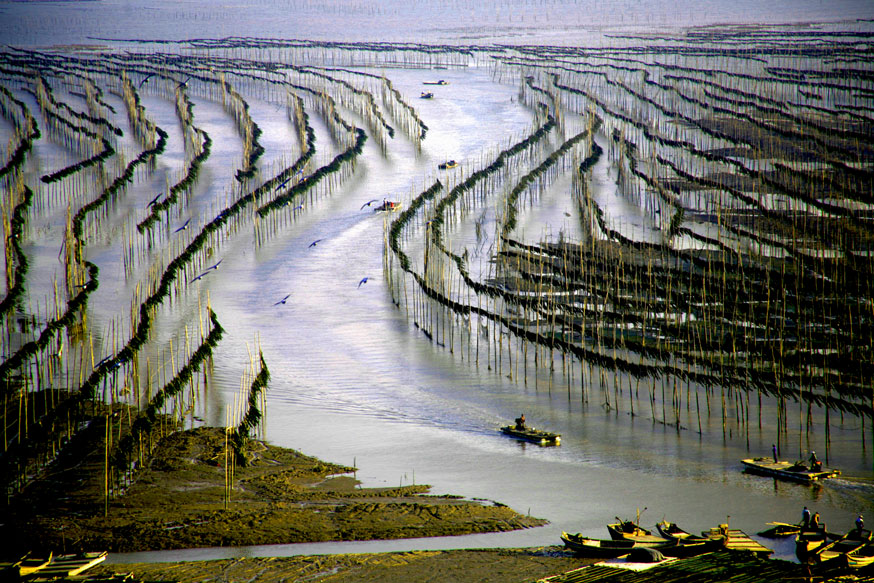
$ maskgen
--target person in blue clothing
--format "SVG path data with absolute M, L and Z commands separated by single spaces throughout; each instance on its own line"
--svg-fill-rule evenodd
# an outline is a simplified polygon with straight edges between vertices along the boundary
M 811 515 L 809 510 L 805 505 L 802 512 L 802 528 L 806 530 L 809 527 Z
M 864 523 L 862 514 L 861 514 L 856 518 L 855 523 L 857 531 L 860 535 L 863 533 L 864 529 Z
M 772 450 L 774 462 L 777 463 L 778 461 L 777 448 L 776 444 L 772 444 Z

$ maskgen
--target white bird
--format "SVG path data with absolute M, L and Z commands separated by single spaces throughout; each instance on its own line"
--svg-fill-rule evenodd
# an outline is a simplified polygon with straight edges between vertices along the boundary
M 360 209 L 361 210 L 366 207 L 370 206 L 372 203 L 377 201 L 379 199 L 375 199 L 371 200 L 361 206 Z
M 309 245 L 309 247 L 313 247 L 317 245 L 318 243 L 322 241 L 322 239 L 318 239 L 314 241 Z
M 290 296 L 290 293 L 283 298 L 274 304 L 274 306 L 282 304 L 284 305 Z
M 174 232 L 179 232 L 187 229 L 191 219 L 188 219 L 181 227 L 177 228 Z

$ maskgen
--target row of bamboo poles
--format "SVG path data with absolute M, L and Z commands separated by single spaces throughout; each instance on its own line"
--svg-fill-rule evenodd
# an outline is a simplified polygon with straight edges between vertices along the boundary
M 0 77 L 0 112 L 15 128 L 3 168 L 2 216 L 7 295 L 4 299 L 3 371 L 7 446 L 44 439 L 40 463 L 47 463 L 93 402 L 136 404 L 127 415 L 128 443 L 119 425 L 114 454 L 118 482 L 154 439 L 140 420 L 169 412 L 172 427 L 194 408 L 198 375 L 222 329 L 209 309 L 199 310 L 200 348 L 194 348 L 185 325 L 183 349 L 157 368 L 141 353 L 155 317 L 168 317 L 162 305 L 186 294 L 187 283 L 204 269 L 211 251 L 251 223 L 258 241 L 290 226 L 308 203 L 331 194 L 352 177 L 369 135 L 385 155 L 398 128 L 419 150 L 428 128 L 384 73 L 392 67 L 464 67 L 473 62 L 490 66 L 497 81 L 516 80 L 535 121 L 534 129 L 459 171 L 432 182 L 386 230 L 385 272 L 393 296 L 427 338 L 466 360 L 522 382 L 553 383 L 558 365 L 569 395 L 639 415 L 642 389 L 652 418 L 678 429 L 718 408 L 724 433 L 763 432 L 763 399 L 777 401 L 776 439 L 785 447 L 792 402 L 797 403 L 799 428 L 833 412 L 862 419 L 863 440 L 873 410 L 870 198 L 871 76 L 853 46 L 835 42 L 829 51 L 801 49 L 787 55 L 790 39 L 775 36 L 773 45 L 751 55 L 739 53 L 717 36 L 684 44 L 652 42 L 605 48 L 522 47 L 515 49 L 241 39 L 141 43 L 136 52 L 89 58 L 7 49 Z M 141 90 L 174 104 L 185 146 L 185 166 L 132 228 L 123 227 L 125 278 L 135 284 L 130 313 L 97 331 L 110 355 L 100 359 L 86 315 L 88 298 L 99 288 L 98 267 L 85 259 L 88 246 L 129 186 L 147 178 L 163 151 L 167 133 L 152 122 L 140 101 Z M 213 217 L 173 237 L 170 212 L 180 213 L 202 165 L 209 160 L 211 139 L 195 122 L 190 94 L 222 104 L 244 142 L 236 183 Z M 25 305 L 27 259 L 18 241 L 27 235 L 26 218 L 33 210 L 61 212 L 65 280 L 41 306 Z M 519 241 L 519 219 L 568 173 L 579 220 L 579 239 Z M 247 97 L 284 105 L 297 134 L 299 156 L 265 175 L 258 126 L 249 112 Z M 35 102 L 47 138 L 70 158 L 35 185 L 26 179 L 27 154 L 41 133 L 24 97 Z M 637 228 L 612 215 L 590 180 L 594 172 L 616 176 L 617 193 L 641 214 Z M 104 94 L 120 97 L 139 151 L 125 164 L 119 117 Z M 340 151 L 318 150 L 307 111 L 321 116 Z M 55 97 L 59 89 L 85 100 L 87 114 Z M 859 74 L 837 74 L 824 55 L 840 60 Z M 254 414 L 244 413 L 239 437 L 255 428 Z M 253 373 L 252 393 L 263 396 L 262 376 Z M 19 487 L 29 470 L 20 464 L 14 473 Z M 346 120 L 346 111 L 362 119 L 367 131 Z M 172 409 L 157 395 L 172 394 Z

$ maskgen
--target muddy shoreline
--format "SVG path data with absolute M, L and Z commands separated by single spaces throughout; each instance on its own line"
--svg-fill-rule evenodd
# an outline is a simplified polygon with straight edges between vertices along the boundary
M 251 442 L 246 465 L 229 464 L 224 431 L 213 427 L 175 432 L 164 438 L 124 491 L 106 500 L 103 480 L 101 427 L 88 428 L 94 439 L 86 439 L 76 447 L 81 455 L 65 455 L 6 507 L 3 518 L 4 539 L 12 541 L 5 549 L 12 559 L 29 551 L 64 553 L 100 550 L 127 552 L 219 546 L 239 546 L 344 540 L 389 539 L 507 531 L 544 525 L 547 521 L 520 514 L 498 502 L 484 503 L 448 496 L 430 496 L 427 484 L 384 488 L 363 488 L 351 474 L 356 469 L 323 462 L 299 452 L 258 441 Z

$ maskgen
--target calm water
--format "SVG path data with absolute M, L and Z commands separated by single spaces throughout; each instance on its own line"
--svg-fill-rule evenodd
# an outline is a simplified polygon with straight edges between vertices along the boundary
M 405 138 L 395 138 L 385 158 L 371 139 L 354 178 L 335 192 L 307 202 L 304 213 L 258 246 L 249 225 L 214 251 L 221 268 L 161 312 L 155 345 L 180 336 L 179 325 L 206 295 L 227 332 L 215 355 L 215 379 L 205 397 L 203 416 L 208 423 L 223 424 L 251 355 L 261 347 L 271 372 L 265 434 L 268 440 L 337 463 L 357 466 L 364 486 L 428 483 L 436 492 L 500 501 L 521 512 L 551 520 L 548 526 L 519 532 L 428 540 L 279 546 L 114 556 L 113 561 L 432 548 L 551 545 L 558 543 L 562 529 L 604 538 L 605 523 L 643 511 L 644 526 L 665 518 L 695 532 L 725 522 L 754 534 L 769 520 L 796 521 L 804 504 L 821 513 L 832 531 L 849 528 L 856 513 L 873 509 L 871 446 L 860 443 L 859 420 L 833 418 L 831 464 L 844 468 L 845 477 L 812 488 L 742 474 L 739 459 L 769 453 L 773 437 L 773 403 L 764 402 L 765 428 L 740 436 L 734 422 L 723 432 L 717 393 L 699 434 L 694 405 L 681 419 L 682 430 L 663 424 L 659 396 L 654 415 L 649 404 L 649 386 L 641 385 L 632 416 L 626 387 L 617 408 L 605 408 L 600 390 L 590 387 L 582 398 L 578 366 L 569 389 L 556 359 L 556 374 L 529 375 L 527 383 L 472 360 L 464 349 L 451 352 L 428 341 L 391 299 L 383 273 L 384 216 L 359 207 L 369 200 L 387 197 L 407 202 L 437 178 L 453 180 L 435 169 L 447 157 L 465 161 L 486 160 L 531 129 L 531 111 L 519 103 L 517 85 L 496 83 L 485 68 L 438 72 L 451 83 L 436 100 L 413 103 L 430 130 L 419 155 Z M 572 42 L 579 36 L 607 43 L 597 29 L 654 24 L 695 24 L 855 19 L 872 17 L 869 2 L 774 2 L 762 13 L 758 2 L 725 3 L 589 2 L 449 3 L 383 3 L 249 2 L 247 9 L 196 2 L 135 4 L 108 1 L 87 3 L 0 3 L 0 39 L 9 44 L 89 43 L 89 37 L 174 38 L 249 36 L 350 40 L 427 40 L 437 42 Z M 93 302 L 88 314 L 98 331 L 129 308 L 129 295 L 119 257 L 119 233 L 174 173 L 174 163 L 181 155 L 181 137 L 172 135 L 167 154 L 147 183 L 137 184 L 108 222 L 107 235 L 89 247 L 89 257 L 101 263 L 101 301 Z M 190 217 L 202 221 L 226 204 L 233 188 L 228 169 L 239 163 L 240 138 L 219 105 L 194 95 L 196 124 L 213 135 L 213 150 L 187 208 L 169 221 L 174 227 Z M 543 193 L 537 208 L 521 217 L 517 236 L 531 241 L 574 233 L 575 215 L 563 181 Z M 281 106 L 250 98 L 251 114 L 264 130 L 265 167 L 294 159 L 296 140 Z M 65 208 L 51 205 L 37 215 L 44 228 L 32 237 L 34 246 L 46 245 L 35 262 L 34 281 L 48 288 L 57 250 L 47 243 L 62 223 Z M 523 411 L 534 425 L 562 433 L 562 447 L 542 448 L 504 438 L 496 430 Z M 825 450 L 821 419 L 802 435 L 792 405 L 787 457 L 803 457 L 809 449 Z M 414 97 L 433 73 L 400 69 L 389 74 L 397 90 Z M 144 105 L 157 124 L 174 128 L 172 104 L 145 92 Z M 611 205 L 613 177 L 606 161 L 595 172 L 599 199 Z M 35 158 L 49 166 L 61 156 L 48 145 L 36 148 Z M 329 141 L 327 129 L 311 116 L 321 144 Z M 472 244 L 470 233 L 458 232 L 455 245 Z M 793 549 L 779 545 L 776 555 L 790 557 Z M 288 293 L 287 305 L 272 305 Z

